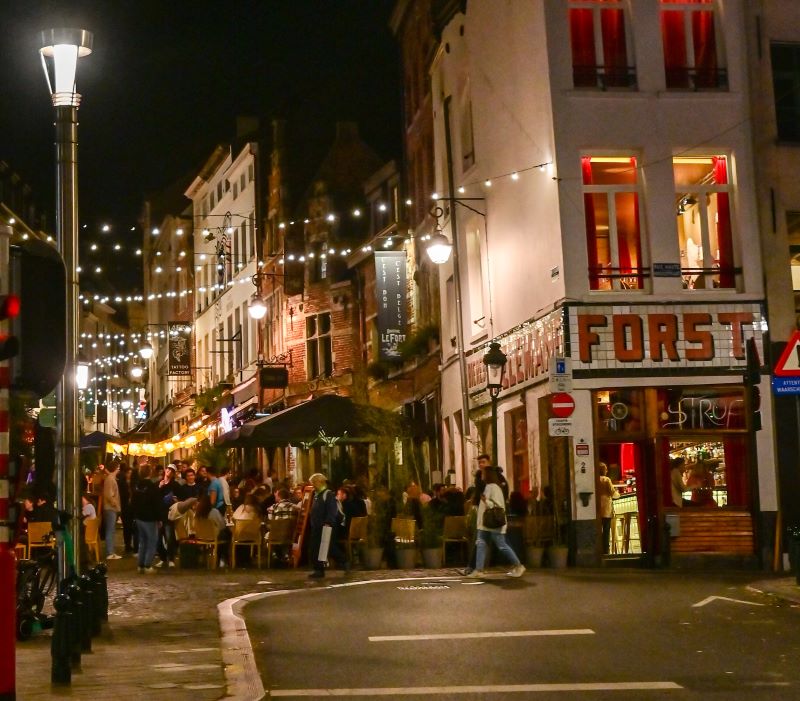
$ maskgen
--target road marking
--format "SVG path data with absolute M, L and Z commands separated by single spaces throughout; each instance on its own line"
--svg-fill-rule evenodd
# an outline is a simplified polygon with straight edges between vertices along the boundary
M 373 642 L 400 641 L 439 640 L 515 637 L 581 635 L 594 635 L 594 631 L 590 629 L 554 629 L 550 630 L 534 630 L 466 633 L 425 634 L 415 635 L 375 636 L 369 636 L 368 641 Z
M 701 607 L 715 600 L 722 600 L 742 604 L 754 606 L 764 606 L 765 604 L 761 603 L 742 600 L 721 596 L 710 596 L 705 599 L 692 605 L 692 607 Z
M 318 689 L 274 689 L 270 691 L 270 697 L 342 696 L 394 696 L 462 694 L 497 693 L 517 693 L 522 692 L 535 693 L 589 691 L 640 691 L 679 690 L 684 688 L 673 682 L 624 682 L 614 683 L 600 682 L 596 683 L 556 684 L 479 685 L 463 686 L 362 688 Z
M 212 647 L 204 647 L 200 648 L 177 649 L 171 650 L 164 650 L 165 653 L 170 654 L 182 654 L 202 652 L 209 652 L 218 650 L 218 648 Z
M 173 672 L 192 671 L 208 669 L 219 669 L 219 664 L 192 664 L 170 663 L 162 664 L 152 665 L 152 668 L 155 669 L 166 672 Z

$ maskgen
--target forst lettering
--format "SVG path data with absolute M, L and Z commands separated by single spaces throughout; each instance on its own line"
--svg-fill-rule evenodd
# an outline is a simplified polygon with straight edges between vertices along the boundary
M 678 347 L 679 340 L 685 341 L 684 359 L 690 361 L 708 361 L 716 357 L 713 330 L 714 320 L 711 313 L 687 313 L 683 314 L 656 313 L 647 315 L 631 314 L 616 314 L 610 320 L 605 314 L 586 314 L 577 316 L 579 360 L 584 363 L 591 363 L 593 359 L 593 348 L 602 346 L 599 330 L 611 328 L 613 335 L 613 350 L 616 361 L 623 363 L 639 363 L 647 357 L 656 362 L 677 362 L 682 360 Z M 730 327 L 732 356 L 738 360 L 745 360 L 745 350 L 743 327 L 754 323 L 753 313 L 749 312 L 721 312 L 716 315 L 716 320 L 719 325 Z

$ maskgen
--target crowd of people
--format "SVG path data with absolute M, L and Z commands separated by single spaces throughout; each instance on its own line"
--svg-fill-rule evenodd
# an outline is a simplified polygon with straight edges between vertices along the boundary
M 82 502 L 82 519 L 101 518 L 106 560 L 115 560 L 124 557 L 116 551 L 116 528 L 121 523 L 124 555 L 136 555 L 140 574 L 176 567 L 179 538 L 176 527 L 179 521 L 192 537 L 192 524 L 199 518 L 211 522 L 221 543 L 229 542 L 235 522 L 254 519 L 262 523 L 297 517 L 307 484 L 290 485 L 254 468 L 234 479 L 229 467 L 218 468 L 176 459 L 165 467 L 146 460 L 134 467 L 116 459 L 106 466 L 101 465 L 87 476 Z M 464 574 L 477 577 L 483 576 L 488 549 L 491 545 L 511 563 L 510 576 L 520 576 L 525 569 L 505 539 L 507 525 L 493 527 L 483 522 L 487 509 L 500 506 L 509 518 L 522 517 L 528 512 L 528 503 L 520 493 L 510 493 L 501 469 L 491 465 L 488 455 L 481 455 L 474 483 L 464 491 L 454 485 L 436 484 L 426 491 L 413 482 L 400 494 L 392 494 L 384 487 L 369 492 L 349 479 L 331 489 L 325 476 L 317 472 L 307 483 L 313 490 L 309 511 L 308 558 L 313 577 L 324 577 L 326 562 L 319 554 L 325 526 L 331 527 L 324 550 L 347 572 L 351 565 L 340 546 L 353 519 L 378 511 L 387 524 L 393 516 L 405 516 L 415 519 L 419 528 L 426 526 L 423 511 L 433 515 L 438 524 L 447 516 L 463 516 L 467 521 L 471 546 L 470 562 Z M 43 497 L 26 501 L 23 521 L 51 520 L 56 514 L 51 499 Z M 392 565 L 393 541 L 390 533 L 386 540 L 388 564 Z M 219 548 L 220 564 L 225 565 L 226 548 Z M 286 551 L 278 556 L 288 559 Z

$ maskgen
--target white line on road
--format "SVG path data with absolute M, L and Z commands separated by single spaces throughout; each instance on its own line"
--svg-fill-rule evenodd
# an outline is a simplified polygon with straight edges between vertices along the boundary
M 449 640 L 464 639 L 487 638 L 518 637 L 549 636 L 580 635 L 594 635 L 594 631 L 590 629 L 553 629 L 549 630 L 533 630 L 463 633 L 424 634 L 414 635 L 369 636 L 368 641 L 373 642 L 406 641 Z
M 603 691 L 639 691 L 680 690 L 681 686 L 673 682 L 622 682 L 616 683 L 596 682 L 598 683 L 555 684 L 479 685 L 431 687 L 348 688 L 334 689 L 274 689 L 270 691 L 270 697 L 353 696 L 396 696 L 491 693 L 515 693 L 524 692 L 533 693 L 546 692 Z
M 756 606 L 764 606 L 764 604 L 760 603 L 742 600 L 721 596 L 710 596 L 705 599 L 692 605 L 692 607 L 701 607 L 715 600 L 722 600 L 742 604 Z

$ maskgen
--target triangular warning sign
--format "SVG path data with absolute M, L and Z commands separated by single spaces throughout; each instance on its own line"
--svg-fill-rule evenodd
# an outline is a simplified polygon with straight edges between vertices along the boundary
M 800 331 L 795 331 L 787 344 L 774 369 L 774 374 L 778 376 L 796 376 L 800 377 Z

